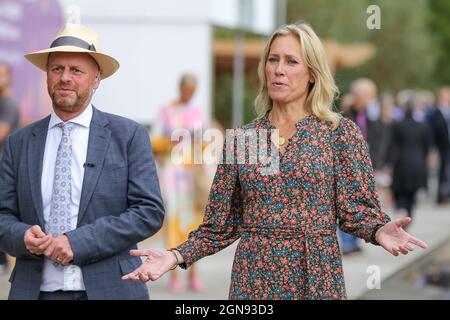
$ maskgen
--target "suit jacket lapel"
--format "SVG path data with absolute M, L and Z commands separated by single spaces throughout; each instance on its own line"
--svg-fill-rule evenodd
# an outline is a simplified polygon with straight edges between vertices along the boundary
M 111 136 L 111 132 L 107 127 L 109 123 L 104 114 L 93 107 L 93 114 L 90 127 L 88 146 L 86 163 L 95 165 L 92 167 L 87 165 L 85 168 L 78 218 L 78 222 L 79 224 L 85 213 L 88 204 L 94 191 L 101 172 Z
M 43 166 L 43 160 L 50 116 L 38 122 L 32 131 L 28 146 L 28 171 L 33 202 L 40 224 L 42 228 L 44 227 L 43 206 L 41 187 L 42 170 Z

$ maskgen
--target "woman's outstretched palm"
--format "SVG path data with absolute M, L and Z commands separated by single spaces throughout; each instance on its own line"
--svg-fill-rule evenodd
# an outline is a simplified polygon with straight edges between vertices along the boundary
M 136 269 L 132 272 L 123 276 L 122 279 L 125 280 L 139 281 L 146 282 L 150 280 L 154 281 L 159 278 L 172 268 L 176 264 L 176 260 L 172 253 L 164 249 L 148 249 L 146 250 L 131 250 L 129 255 L 136 256 L 146 256 L 147 258 L 142 264 L 141 266 Z
M 409 224 L 412 220 L 410 217 L 403 217 L 390 222 L 383 226 L 377 233 L 377 240 L 380 245 L 386 250 L 395 256 L 399 256 L 399 253 L 406 254 L 410 251 L 414 250 L 416 245 L 426 250 L 427 244 L 420 240 L 412 236 L 403 229 L 403 227 Z

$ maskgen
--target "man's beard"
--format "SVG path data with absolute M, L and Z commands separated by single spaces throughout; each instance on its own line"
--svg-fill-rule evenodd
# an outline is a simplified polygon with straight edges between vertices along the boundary
M 58 96 L 56 89 L 51 95 L 52 103 L 53 101 L 53 106 L 58 110 L 66 112 L 72 112 L 76 111 L 81 108 L 85 97 L 79 95 L 78 92 L 74 91 L 72 92 L 75 93 L 68 96 L 62 97 Z

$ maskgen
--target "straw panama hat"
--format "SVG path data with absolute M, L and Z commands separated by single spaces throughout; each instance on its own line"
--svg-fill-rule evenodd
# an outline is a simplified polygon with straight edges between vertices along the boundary
M 46 72 L 47 72 L 47 63 L 49 54 L 53 52 L 74 52 L 87 53 L 99 64 L 102 79 L 104 79 L 116 72 L 119 67 L 119 62 L 113 57 L 103 53 L 101 53 L 101 46 L 100 39 L 97 33 L 88 27 L 78 24 L 65 24 L 59 31 L 55 39 L 50 46 L 50 48 L 35 52 L 25 55 L 25 58 L 37 67 Z

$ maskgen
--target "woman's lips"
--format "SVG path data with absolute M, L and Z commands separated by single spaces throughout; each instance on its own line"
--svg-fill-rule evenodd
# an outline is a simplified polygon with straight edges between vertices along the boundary
M 285 83 L 279 82 L 272 82 L 272 86 L 278 88 L 285 87 L 286 85 Z

